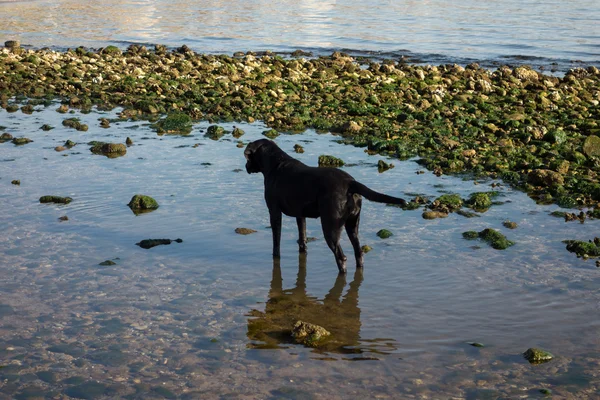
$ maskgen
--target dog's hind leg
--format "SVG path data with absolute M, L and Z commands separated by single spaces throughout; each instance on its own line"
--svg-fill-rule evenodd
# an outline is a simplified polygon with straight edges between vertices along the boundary
M 334 254 L 338 268 L 340 274 L 346 273 L 346 258 L 340 245 L 340 239 L 342 230 L 342 226 L 335 226 L 335 224 L 322 217 L 322 226 L 325 239 L 327 244 Z
M 272 232 L 273 242 L 273 257 L 280 257 L 280 243 L 281 235 L 282 219 L 282 215 L 281 211 L 272 209 L 274 208 L 269 208 L 270 220 Z
M 299 252 L 302 253 L 306 253 L 307 251 L 306 225 L 306 219 L 303 217 L 296 217 L 298 229 L 299 237 L 298 241 L 299 247 Z
M 351 216 L 346 220 L 345 227 L 347 233 L 351 243 L 353 247 L 354 252 L 356 261 L 356 268 L 363 268 L 363 252 L 361 248 L 359 239 L 358 235 L 360 216 L 360 208 L 358 214 Z

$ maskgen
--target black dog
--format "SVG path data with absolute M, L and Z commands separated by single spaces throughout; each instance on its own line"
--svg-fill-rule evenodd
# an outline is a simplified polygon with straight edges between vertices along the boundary
M 246 169 L 249 174 L 262 172 L 264 176 L 265 198 L 269 210 L 273 239 L 273 257 L 280 257 L 280 245 L 282 213 L 297 219 L 299 235 L 299 252 L 306 252 L 306 217 L 313 218 L 321 217 L 323 233 L 326 241 L 335 256 L 339 272 L 346 273 L 346 258 L 339 243 L 342 229 L 344 226 L 353 246 L 357 268 L 363 268 L 363 253 L 359 242 L 358 231 L 362 199 L 361 195 L 372 201 L 395 204 L 406 205 L 405 200 L 376 192 L 356 181 L 347 173 L 339 169 L 310 167 L 291 157 L 270 140 L 262 139 L 247 144 L 244 154 L 247 160 Z

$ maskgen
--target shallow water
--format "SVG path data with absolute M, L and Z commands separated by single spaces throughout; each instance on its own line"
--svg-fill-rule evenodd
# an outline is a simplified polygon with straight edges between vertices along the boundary
M 295 221 L 284 218 L 281 262 L 273 265 L 268 215 L 264 201 L 262 176 L 245 174 L 243 153 L 230 134 L 216 142 L 203 135 L 209 123 L 197 123 L 189 136 L 158 136 L 145 121 L 113 121 L 109 130 L 99 127 L 98 117 L 115 118 L 118 111 L 58 114 L 56 103 L 28 115 L 0 110 L 1 131 L 34 139 L 27 145 L 0 144 L 0 187 L 2 244 L 0 248 L 0 348 L 0 398 L 26 398 L 41 391 L 44 395 L 93 393 L 93 398 L 127 396 L 134 398 L 245 396 L 252 398 L 447 397 L 538 396 L 542 386 L 565 398 L 593 398 L 600 386 L 596 371 L 600 365 L 598 322 L 600 272 L 592 260 L 584 261 L 567 252 L 561 240 L 597 237 L 598 222 L 571 223 L 547 215 L 558 207 L 537 205 L 524 194 L 501 185 L 500 203 L 474 219 L 455 215 L 432 221 L 421 219 L 421 210 L 408 211 L 364 201 L 360 238 L 374 249 L 365 256 L 365 273 L 356 275 L 351 261 L 347 278 L 338 278 L 335 262 L 321 235 L 319 221 L 308 220 L 309 252 L 305 259 L 297 254 Z M 466 197 L 474 191 L 490 191 L 493 181 L 479 182 L 424 173 L 416 162 L 394 160 L 395 168 L 380 174 L 375 165 L 382 156 L 369 156 L 360 148 L 339 144 L 336 136 L 309 131 L 300 135 L 283 135 L 275 140 L 288 153 L 299 142 L 306 152 L 294 156 L 314 166 L 320 154 L 333 154 L 351 165 L 343 168 L 372 189 L 408 198 L 417 193 L 431 198 L 450 191 Z M 281 327 L 303 318 L 330 329 L 337 340 L 320 351 L 293 344 Z M 461 232 L 489 227 L 500 230 L 517 245 L 503 251 L 462 239 Z M 123 142 L 127 136 L 134 142 L 125 156 L 112 159 L 90 153 L 87 142 L 93 140 Z M 152 195 L 161 208 L 136 217 L 126 205 L 135 193 Z M 550 350 L 557 358 L 546 364 L 532 366 L 519 355 L 531 346 Z M 181 238 L 183 242 L 143 250 L 135 243 L 148 238 Z M 237 124 L 246 131 L 243 142 L 259 139 L 264 124 Z M 90 126 L 87 133 L 61 126 L 62 119 L 75 116 Z M 40 195 L 72 196 L 69 205 L 39 204 Z M 68 139 L 79 143 L 68 151 L 54 151 Z M 245 236 L 234 233 L 236 227 L 254 228 L 258 232 Z M 385 241 L 375 235 L 381 227 L 395 234 Z M 514 231 L 501 226 L 506 219 L 519 223 Z M 350 243 L 344 236 L 342 246 L 351 255 Z M 39 128 L 45 123 L 56 127 L 47 133 Z M 471 347 L 467 342 L 483 342 L 484 348 Z M 98 265 L 112 259 L 116 266 Z M 230 132 L 234 124 L 221 124 Z
M 560 1 L 556 0 L 454 1 L 443 0 L 415 1 L 374 0 L 367 3 L 355 0 L 337 1 L 193 1 L 106 1 L 94 3 L 79 0 L 0 1 L 0 40 L 17 39 L 23 43 L 37 48 L 47 46 L 62 49 L 81 46 L 100 47 L 111 45 L 126 47 L 130 44 L 163 44 L 174 47 L 185 44 L 197 52 L 230 54 L 236 51 L 265 51 L 287 52 L 302 49 L 319 55 L 342 49 L 356 55 L 377 56 L 434 64 L 478 62 L 486 66 L 521 63 L 563 72 L 575 66 L 600 63 L 600 10 L 596 0 Z

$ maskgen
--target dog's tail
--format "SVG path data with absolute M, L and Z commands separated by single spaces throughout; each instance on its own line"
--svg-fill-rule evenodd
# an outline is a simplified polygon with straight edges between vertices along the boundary
M 353 193 L 359 194 L 363 196 L 367 199 L 371 201 L 383 203 L 393 204 L 397 204 L 403 206 L 407 203 L 404 199 L 391 196 L 374 191 L 370 189 L 366 186 L 356 181 L 351 181 L 349 187 L 349 193 L 355 194 Z

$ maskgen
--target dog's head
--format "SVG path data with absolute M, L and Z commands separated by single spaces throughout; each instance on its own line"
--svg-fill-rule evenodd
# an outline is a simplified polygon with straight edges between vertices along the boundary
M 254 173 L 264 172 L 265 163 L 263 159 L 268 149 L 272 142 L 266 139 L 261 139 L 256 141 L 249 143 L 244 151 L 244 155 L 247 161 L 246 164 L 246 170 L 249 174 Z

